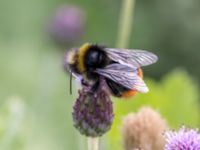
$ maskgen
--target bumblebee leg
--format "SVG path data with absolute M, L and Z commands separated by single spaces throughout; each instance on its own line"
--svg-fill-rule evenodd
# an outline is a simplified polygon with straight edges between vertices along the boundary
M 120 85 L 111 80 L 107 79 L 106 80 L 107 84 L 113 96 L 120 97 L 122 96 L 121 91 L 122 93 L 121 86 Z
M 89 90 L 87 91 L 92 94 L 96 92 L 99 86 L 99 81 L 97 81 L 94 83 L 92 84 L 94 85 L 91 85 L 86 81 L 83 79 L 81 81 L 81 85 Z
M 97 82 L 91 87 L 91 91 L 92 93 L 96 92 L 99 86 L 99 81 L 95 81 Z
M 88 87 L 89 85 L 83 78 L 81 81 L 81 85 L 84 86 Z

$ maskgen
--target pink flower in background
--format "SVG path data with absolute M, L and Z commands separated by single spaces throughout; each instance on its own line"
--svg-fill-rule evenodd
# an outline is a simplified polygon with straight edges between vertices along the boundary
M 56 43 L 65 46 L 67 45 L 70 46 L 80 41 L 81 37 L 82 37 L 85 24 L 85 14 L 83 10 L 77 6 L 73 5 L 65 5 L 60 7 L 56 10 L 56 11 L 54 15 L 51 19 L 48 26 L 48 31 L 52 39 L 55 40 Z
M 188 129 L 184 127 L 182 127 L 178 132 L 174 131 L 170 131 L 166 132 L 165 137 L 166 135 L 166 140 L 167 144 L 165 146 L 165 150 L 200 150 L 200 134 L 197 129 Z

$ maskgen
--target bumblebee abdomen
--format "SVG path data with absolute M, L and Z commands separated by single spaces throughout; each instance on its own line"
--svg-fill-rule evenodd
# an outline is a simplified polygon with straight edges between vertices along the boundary
M 129 89 L 121 85 L 120 84 L 113 81 L 109 79 L 106 79 L 107 84 L 110 89 L 111 92 L 113 96 L 120 97 L 127 97 L 125 98 L 131 97 L 136 95 L 138 91 L 137 90 Z M 138 68 L 137 71 L 138 76 L 142 78 L 143 78 L 143 73 L 141 68 Z

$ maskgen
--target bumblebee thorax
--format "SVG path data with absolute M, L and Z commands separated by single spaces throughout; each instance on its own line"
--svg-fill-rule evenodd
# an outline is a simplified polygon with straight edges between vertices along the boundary
M 96 69 L 97 68 L 101 68 L 105 66 L 106 66 L 107 62 L 108 62 L 106 54 L 103 50 L 103 47 L 102 47 L 98 45 L 94 45 L 86 43 L 87 44 L 85 44 L 79 48 L 78 55 L 78 67 L 81 73 L 82 72 L 90 72 Z

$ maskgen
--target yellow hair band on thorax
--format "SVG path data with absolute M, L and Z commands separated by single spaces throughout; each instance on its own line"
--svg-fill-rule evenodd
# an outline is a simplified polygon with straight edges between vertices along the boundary
M 80 72 L 84 72 L 85 70 L 84 58 L 87 51 L 88 49 L 89 51 L 90 44 L 88 43 L 86 43 L 80 47 L 78 51 L 78 67 L 80 71 Z

